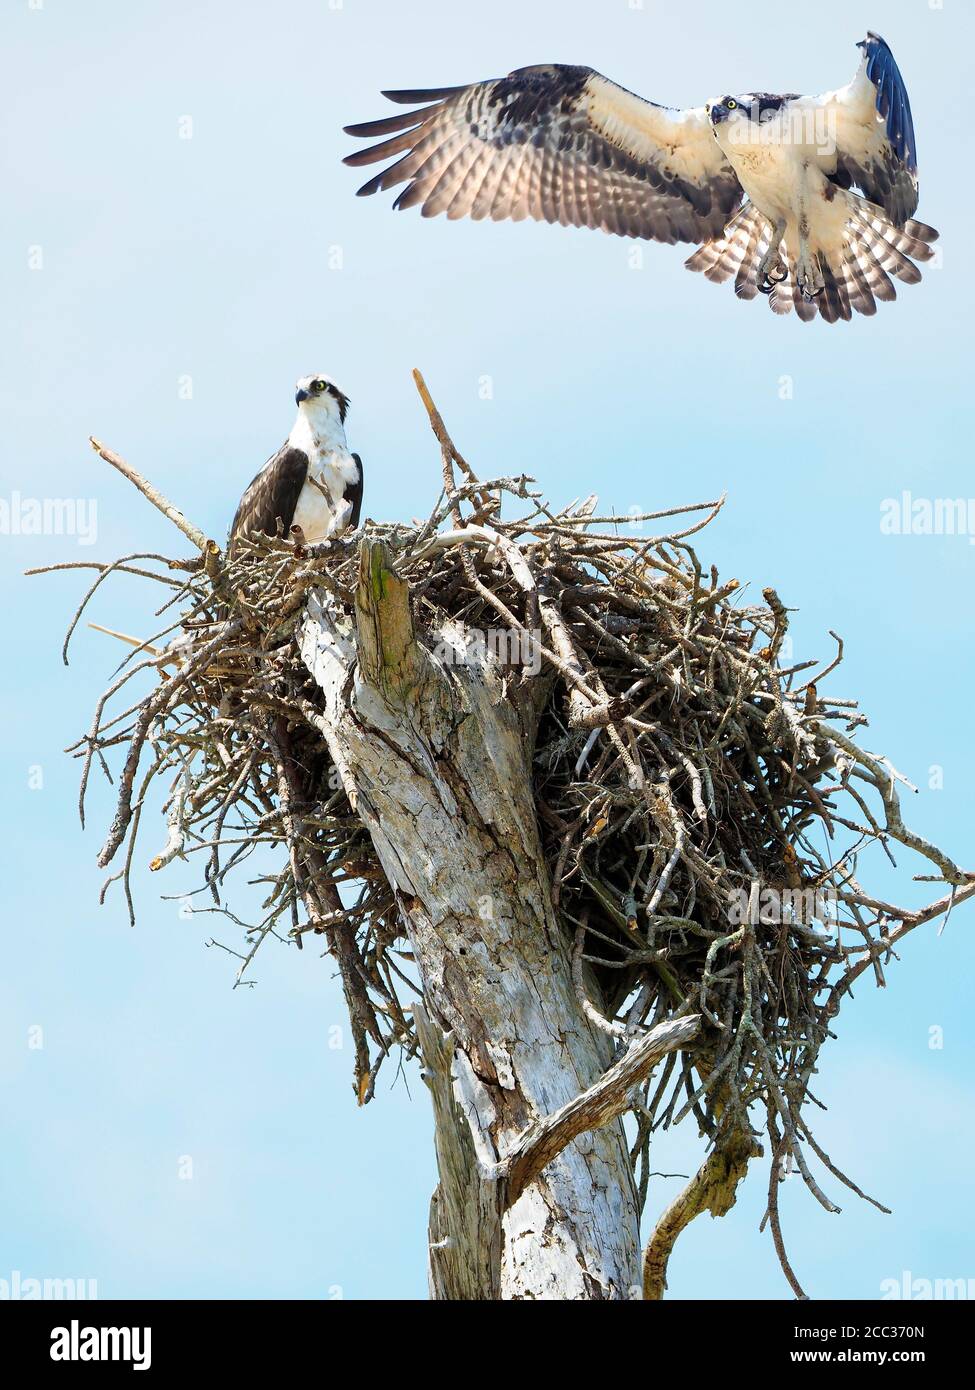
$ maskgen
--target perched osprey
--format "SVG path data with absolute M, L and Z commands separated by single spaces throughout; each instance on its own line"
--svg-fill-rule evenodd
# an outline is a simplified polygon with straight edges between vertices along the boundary
M 521 68 L 506 77 L 462 87 L 384 93 L 393 101 L 421 108 L 345 129 L 349 135 L 393 137 L 345 158 L 353 167 L 398 157 L 358 191 L 365 195 L 406 182 L 395 207 L 421 206 L 423 215 L 521 220 L 528 217 L 665 242 L 706 242 L 686 263 L 718 283 L 733 277 L 740 298 L 766 294 L 774 311 L 830 321 L 876 312 L 876 301 L 896 299 L 892 277 L 911 284 L 922 278 L 913 261 L 931 260 L 935 230 L 912 220 L 918 201 L 916 146 L 908 94 L 890 48 L 871 32 L 860 45 L 864 60 L 850 85 L 817 97 L 757 93 L 722 97 L 697 108 L 674 110 L 646 101 L 586 67 L 555 65 Z
M 364 477 L 360 457 L 348 451 L 344 426 L 350 399 L 328 378 L 313 375 L 301 378 L 296 385 L 297 419 L 286 442 L 268 461 L 245 491 L 231 526 L 229 544 L 232 552 L 237 537 L 278 533 L 279 520 L 285 536 L 293 535 L 309 545 L 336 535 L 359 523 Z

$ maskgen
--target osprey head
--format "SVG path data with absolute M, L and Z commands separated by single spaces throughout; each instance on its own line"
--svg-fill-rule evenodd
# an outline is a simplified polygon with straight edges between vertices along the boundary
M 336 417 L 340 423 L 344 423 L 349 405 L 349 399 L 334 382 L 323 376 L 315 374 L 300 378 L 296 384 L 296 403 L 300 408 L 317 415 L 325 414 Z
M 792 95 L 780 95 L 761 92 L 735 96 L 728 95 L 706 103 L 705 110 L 715 136 L 722 147 L 768 139 L 776 131 L 768 128 L 785 106 L 796 98 Z
M 705 109 L 712 126 L 717 134 L 717 128 L 731 121 L 736 122 L 751 119 L 751 97 L 736 97 L 728 95 L 707 103 Z

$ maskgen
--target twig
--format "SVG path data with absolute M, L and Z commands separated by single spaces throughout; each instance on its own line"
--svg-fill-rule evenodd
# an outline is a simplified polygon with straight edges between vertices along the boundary
M 120 472 L 198 548 L 205 555 L 211 544 L 201 531 L 192 523 L 157 489 L 120 456 L 92 436 L 90 442 L 93 449 L 103 459 Z

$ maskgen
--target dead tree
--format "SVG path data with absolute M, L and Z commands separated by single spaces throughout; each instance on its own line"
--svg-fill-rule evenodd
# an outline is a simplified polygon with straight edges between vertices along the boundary
M 136 573 L 170 586 L 162 631 L 134 647 L 74 751 L 82 761 L 81 817 L 90 770 L 122 752 L 117 809 L 99 863 L 115 862 L 133 921 L 131 878 L 140 820 L 158 785 L 169 830 L 151 870 L 201 855 L 204 886 L 220 909 L 225 879 L 262 844 L 282 847 L 257 923 L 245 926 L 238 981 L 270 935 L 298 947 L 318 939 L 341 978 L 355 1050 L 355 1094 L 370 1101 L 379 1069 L 393 1053 L 418 1058 L 432 1096 L 439 1181 L 429 1212 L 429 1287 L 434 1298 L 661 1298 L 673 1242 L 698 1213 L 726 1213 L 752 1158 L 769 1158 L 768 1226 L 791 1288 L 803 1296 L 782 1242 L 776 1191 L 787 1160 L 827 1210 L 838 1211 L 817 1173 L 864 1195 L 819 1146 L 809 1122 L 810 1080 L 840 1005 L 865 971 L 880 985 L 902 937 L 975 893 L 975 878 L 903 823 L 891 762 L 860 747 L 857 704 L 823 693 L 843 649 L 821 670 L 783 658 L 789 611 L 770 588 L 757 605 L 703 566 L 688 541 L 720 511 L 722 500 L 629 519 L 596 515 L 595 498 L 553 511 L 526 477 L 480 481 L 454 447 L 419 375 L 416 380 L 442 453 L 443 493 L 426 523 L 368 524 L 355 537 L 310 548 L 285 535 L 243 546 L 231 561 L 128 465 L 94 440 L 97 452 L 131 479 L 199 549 L 192 561 L 133 555 L 102 566 L 70 625 L 68 641 L 94 591 L 114 572 Z M 650 1145 L 656 1131 L 688 1120 L 704 1139 L 700 1171 L 657 1218 L 641 1256 L 638 1221 L 650 1190 Z M 943 893 L 921 912 L 884 902 L 860 883 L 860 861 L 898 846 L 924 858 Z M 111 719 L 106 710 L 138 672 L 158 678 L 147 692 Z M 647 540 L 633 526 L 663 519 L 670 529 Z

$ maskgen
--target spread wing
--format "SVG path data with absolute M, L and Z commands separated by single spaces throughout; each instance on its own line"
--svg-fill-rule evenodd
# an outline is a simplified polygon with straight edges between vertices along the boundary
M 278 517 L 287 536 L 307 471 L 307 456 L 302 452 L 285 445 L 272 457 L 252 481 L 243 495 L 230 528 L 229 547 L 232 552 L 236 538 L 261 534 L 276 535 Z
M 399 209 L 421 204 L 423 215 L 521 220 L 526 217 L 666 242 L 706 240 L 719 234 L 743 196 L 741 186 L 717 144 L 704 107 L 675 111 L 646 101 L 584 66 L 547 65 L 520 69 L 505 77 L 461 87 L 384 93 L 392 101 L 421 108 L 345 129 L 356 137 L 392 136 L 344 159 L 352 167 L 395 159 L 358 191 L 363 195 L 406 183 L 394 204 Z
M 882 38 L 872 32 L 859 44 L 864 56 L 856 76 L 849 85 L 820 99 L 836 143 L 837 171 L 844 183 L 857 186 L 870 201 L 880 205 L 899 228 L 914 215 L 918 204 L 917 152 L 911 108 L 906 86 L 890 48 Z
M 346 488 L 346 498 L 352 502 L 352 509 L 349 524 L 352 529 L 357 528 L 359 523 L 363 495 L 364 479 L 361 457 L 354 453 L 352 457 L 358 467 L 358 482 Z

